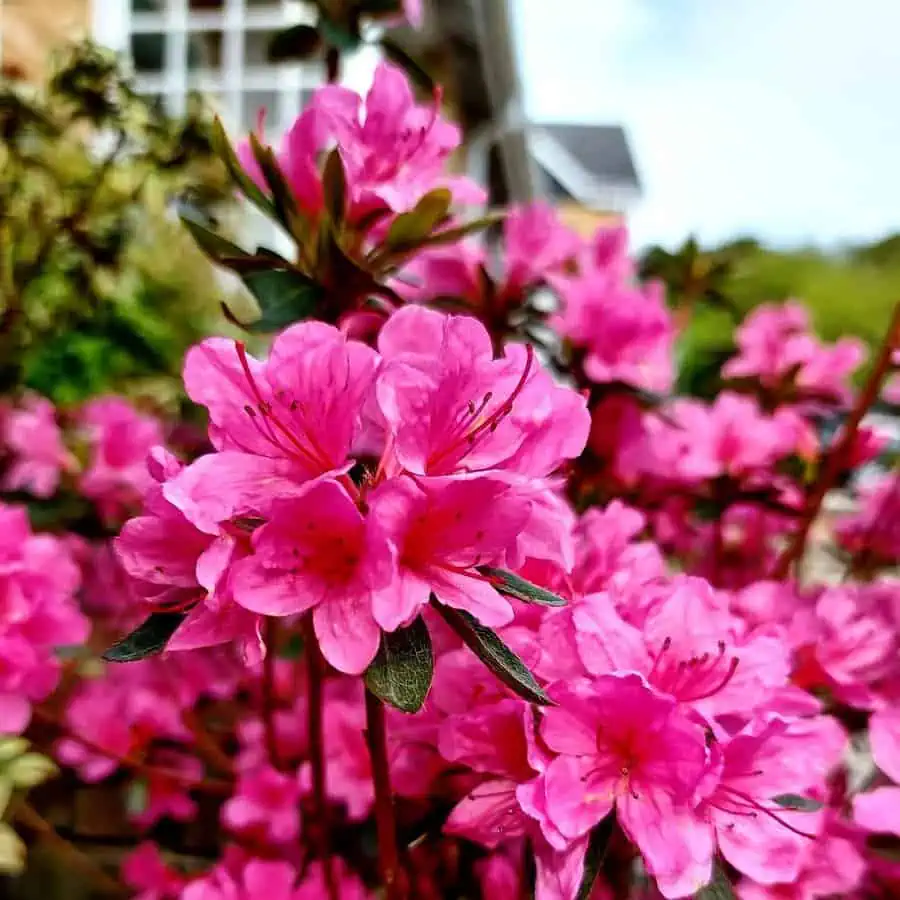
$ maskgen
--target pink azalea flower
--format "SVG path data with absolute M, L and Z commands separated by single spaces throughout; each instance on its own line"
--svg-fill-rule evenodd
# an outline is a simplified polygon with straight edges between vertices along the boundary
M 477 320 L 463 316 L 448 316 L 411 305 L 394 314 L 379 335 L 379 349 L 385 361 L 376 386 L 379 405 L 387 425 L 398 465 L 410 472 L 434 476 L 496 468 L 531 477 L 546 477 L 562 463 L 580 454 L 586 441 L 590 421 L 583 398 L 569 389 L 557 385 L 521 346 L 509 346 L 503 359 L 495 361 L 489 335 Z
M 141 828 L 149 829 L 165 818 L 184 822 L 192 820 L 196 815 L 198 810 L 197 803 L 191 798 L 186 782 L 199 784 L 203 778 L 203 767 L 198 759 L 176 752 L 166 752 L 159 755 L 158 762 L 168 770 L 178 771 L 183 774 L 185 780 L 177 780 L 165 775 L 150 774 L 146 779 L 147 797 L 145 808 L 131 816 L 133 822 Z
M 873 757 L 878 767 L 896 783 L 900 785 L 900 711 L 895 706 L 875 711 L 869 722 L 869 734 Z
M 550 324 L 576 347 L 584 351 L 583 370 L 590 380 L 598 384 L 620 382 L 656 392 L 668 392 L 673 380 L 672 351 L 675 331 L 665 304 L 661 286 L 655 283 L 638 286 L 623 280 L 617 271 L 591 268 L 574 277 L 557 276 L 551 280 L 561 300 L 562 310 Z
M 185 878 L 170 868 L 164 860 L 157 845 L 150 840 L 139 845 L 123 862 L 121 868 L 122 877 L 128 886 L 138 891 L 134 900 L 174 900 L 178 897 L 185 882 Z
M 735 378 L 758 378 L 767 388 L 780 388 L 785 379 L 793 380 L 798 388 L 820 399 L 829 399 L 833 402 L 846 402 L 850 397 L 849 378 L 865 357 L 863 343 L 853 338 L 843 338 L 830 348 L 822 344 L 811 334 L 809 318 L 805 307 L 796 301 L 789 301 L 782 305 L 762 304 L 748 316 L 737 332 L 738 354 L 723 367 L 723 375 Z
M 860 491 L 857 511 L 850 515 L 842 517 L 836 525 L 835 531 L 838 542 L 846 551 L 872 566 L 895 566 L 900 560 L 900 476 L 891 475 Z
M 460 145 L 461 135 L 458 127 L 440 118 L 437 100 L 431 108 L 417 104 L 406 76 L 399 67 L 383 61 L 376 70 L 371 88 L 364 99 L 349 89 L 336 85 L 327 85 L 317 90 L 309 107 L 320 114 L 328 132 L 336 141 L 344 164 L 352 206 L 351 217 L 358 211 L 384 207 L 396 213 L 411 209 L 425 193 L 439 187 L 451 187 L 456 202 L 483 203 L 485 193 L 467 178 L 447 176 L 445 168 L 449 155 Z
M 275 339 L 267 360 L 261 362 L 247 355 L 242 345 L 223 339 L 209 339 L 190 351 L 185 362 L 185 387 L 193 400 L 207 407 L 210 417 L 210 437 L 218 452 L 200 459 L 166 485 L 166 496 L 199 529 L 217 535 L 221 524 L 235 517 L 265 514 L 268 505 L 279 496 L 295 493 L 302 482 L 346 467 L 349 453 L 361 435 L 363 404 L 372 384 L 377 357 L 369 347 L 348 339 L 335 328 L 312 321 L 289 327 Z
M 255 859 L 251 859 L 240 865 L 225 866 L 221 864 L 201 878 L 186 885 L 179 900 L 257 900 L 261 897 L 272 900 L 306 900 L 297 887 L 297 872 L 291 864 L 286 862 Z
M 593 595 L 573 609 L 574 644 L 585 670 L 593 676 L 621 670 L 640 671 L 657 690 L 669 695 L 707 716 L 750 711 L 766 704 L 775 690 L 786 683 L 789 671 L 788 648 L 782 641 L 765 631 L 748 634 L 742 622 L 730 614 L 724 597 L 716 594 L 705 580 L 686 575 L 674 578 L 668 588 L 657 590 L 657 602 L 647 615 L 641 629 L 623 620 L 612 603 L 615 593 Z
M 790 882 L 795 879 L 822 825 L 821 813 L 789 811 L 773 803 L 773 797 L 804 792 L 819 793 L 824 789 L 824 780 L 834 760 L 829 748 L 814 731 L 792 733 L 786 720 L 772 718 L 753 723 L 722 745 L 722 766 L 718 784 L 700 809 L 714 829 L 719 850 L 729 862 L 745 875 L 762 884 Z
M 282 773 L 269 766 L 262 765 L 252 770 L 240 773 L 234 794 L 222 807 L 222 817 L 224 824 L 235 831 L 248 833 L 266 842 L 281 844 L 296 841 L 300 831 L 299 805 L 300 785 L 296 776 Z
M 62 433 L 56 420 L 56 412 L 52 403 L 44 398 L 36 396 L 28 396 L 19 407 L 9 412 L 3 420 L 0 435 L 0 446 L 3 442 L 14 457 L 4 476 L 2 487 L 9 491 L 25 490 L 38 497 L 49 497 L 57 490 L 62 472 L 76 472 L 77 462 L 64 445 Z
M 373 519 L 364 517 L 344 488 L 332 480 L 311 482 L 296 498 L 275 503 L 269 521 L 253 534 L 253 555 L 233 565 L 233 588 L 236 601 L 251 611 L 266 615 L 285 616 L 312 610 L 316 635 L 326 659 L 340 671 L 355 675 L 365 670 L 377 652 L 381 631 L 376 616 L 382 608 L 375 596 L 392 585 L 395 574 L 394 551 Z
M 163 435 L 160 423 L 154 418 L 140 414 L 126 401 L 117 397 L 105 397 L 90 401 L 81 411 L 80 424 L 86 433 L 92 452 L 89 466 L 80 478 L 79 487 L 83 494 L 94 501 L 104 518 L 115 519 L 137 504 L 153 483 L 147 467 L 147 458 L 152 448 L 162 443 Z
M 342 857 L 333 857 L 331 861 L 337 883 L 338 900 L 368 900 L 372 896 L 358 876 L 350 872 Z M 307 866 L 305 877 L 294 894 L 290 900 L 320 900 L 327 896 L 324 867 L 320 861 L 313 861 Z
M 867 831 L 880 834 L 892 834 L 900 837 L 900 787 L 881 787 L 869 792 L 857 795 L 853 800 L 853 818 L 856 824 Z
M 480 475 L 415 480 L 405 477 L 389 479 L 374 491 L 369 499 L 371 514 L 397 549 L 398 576 L 388 592 L 383 592 L 377 600 L 376 619 L 389 631 L 409 621 L 428 602 L 432 592 L 443 604 L 469 611 L 487 626 L 505 625 L 513 619 L 513 607 L 475 567 L 479 565 L 506 566 L 510 557 L 514 560 L 520 531 L 526 527 L 532 512 L 528 499 L 502 478 Z
M 679 712 L 673 699 L 657 694 L 638 674 L 616 674 L 551 686 L 550 696 L 560 705 L 544 710 L 539 733 L 556 756 L 536 783 L 518 789 L 519 800 L 539 822 L 547 842 L 560 850 L 584 835 L 615 808 L 618 821 L 642 853 L 646 865 L 667 897 L 677 897 L 700 888 L 709 878 L 712 844 L 692 813 L 700 783 L 709 770 L 704 729 Z
M 195 527 L 165 496 L 165 483 L 147 490 L 144 514 L 128 521 L 115 541 L 116 553 L 126 572 L 132 577 L 134 589 L 151 609 L 187 612 L 186 618 L 167 645 L 167 650 L 186 650 L 234 641 L 239 643 L 246 658 L 251 661 L 259 659 L 261 651 L 258 617 L 236 604 L 231 596 L 229 566 L 246 551 L 241 538 L 223 532 L 215 538 Z M 174 480 L 184 470 L 180 462 L 164 451 L 158 451 L 152 472 L 160 479 Z

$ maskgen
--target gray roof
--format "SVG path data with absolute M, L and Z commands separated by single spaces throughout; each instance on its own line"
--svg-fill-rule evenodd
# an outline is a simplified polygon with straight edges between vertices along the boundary
M 551 136 L 560 146 L 566 150 L 585 171 L 599 182 L 621 184 L 639 187 L 639 181 L 631 152 L 624 129 L 620 126 L 606 125 L 536 123 L 533 127 Z

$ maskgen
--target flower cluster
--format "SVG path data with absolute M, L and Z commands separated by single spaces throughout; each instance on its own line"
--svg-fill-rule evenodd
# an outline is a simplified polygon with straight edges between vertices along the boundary
M 889 371 L 890 336 L 861 395 L 850 384 L 863 355 L 856 342 L 821 343 L 799 303 L 758 307 L 736 331 L 737 354 L 723 367 L 724 388 L 710 401 L 672 396 L 678 328 L 659 285 L 640 283 L 623 227 L 604 228 L 584 242 L 542 205 L 511 210 L 496 254 L 448 211 L 481 198 L 480 190 L 445 171 L 460 132 L 415 97 L 400 69 L 383 64 L 365 99 L 333 84 L 318 90 L 275 153 L 257 135 L 224 157 L 246 197 L 282 224 L 297 244 L 296 265 L 266 250 L 253 255 L 192 223 L 200 246 L 255 287 L 266 344 L 212 337 L 189 350 L 183 372 L 186 395 L 208 415 L 208 438 L 179 448 L 162 421 L 113 396 L 60 412 L 40 397 L 18 396 L 3 416 L 2 489 L 36 498 L 30 507 L 0 504 L 0 732 L 28 731 L 90 790 L 122 788 L 127 826 L 143 837 L 118 876 L 140 900 L 418 900 L 533 895 L 539 900 L 694 897 L 704 889 L 749 900 L 873 899 L 900 893 L 900 714 L 900 547 L 897 473 L 859 488 L 852 511 L 829 524 L 821 514 L 826 494 L 882 452 L 883 440 L 858 422 Z M 216 853 L 206 868 L 184 867 L 165 851 L 190 849 L 197 832 Z M 833 441 L 819 433 L 817 416 L 854 410 Z M 57 535 L 30 525 L 58 503 Z M 826 546 L 840 572 L 833 578 L 815 557 Z M 80 645 L 67 664 L 55 650 Z

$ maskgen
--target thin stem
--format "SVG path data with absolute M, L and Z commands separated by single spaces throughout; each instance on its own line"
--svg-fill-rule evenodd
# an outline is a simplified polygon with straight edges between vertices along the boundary
M 307 663 L 307 697 L 308 735 L 313 783 L 314 816 L 317 820 L 317 826 L 313 831 L 317 851 L 322 861 L 329 900 L 340 900 L 331 856 L 326 764 L 323 723 L 325 663 L 318 645 L 310 615 L 303 622 L 304 652 Z
M 340 50 L 335 47 L 331 46 L 327 48 L 325 60 L 326 68 L 326 79 L 328 83 L 335 83 L 340 80 L 341 68 L 341 57 Z
M 807 498 L 797 530 L 774 566 L 772 578 L 778 580 L 786 578 L 794 564 L 802 558 L 810 529 L 820 510 L 826 496 L 833 486 L 855 438 L 862 420 L 877 399 L 883 382 L 890 370 L 892 353 L 900 344 L 900 302 L 895 306 L 891 322 L 865 385 L 861 391 L 842 431 L 826 452 L 818 478 Z
M 52 824 L 43 818 L 36 810 L 23 800 L 18 803 L 15 810 L 15 818 L 22 825 L 52 845 L 67 861 L 72 869 L 76 869 L 89 878 L 96 888 L 103 893 L 118 896 L 125 896 L 129 893 L 123 885 L 108 875 L 97 863 L 58 833 Z
M 262 689 L 262 705 L 261 714 L 263 719 L 265 743 L 270 764 L 276 769 L 280 771 L 283 767 L 279 752 L 275 716 L 276 700 L 275 675 L 277 628 L 277 621 L 269 616 L 265 621 L 265 640 L 266 650 L 263 662 Z
M 213 769 L 225 775 L 232 776 L 234 772 L 234 763 L 225 753 L 213 737 L 206 729 L 199 717 L 190 708 L 182 711 L 182 719 L 185 725 L 191 732 L 198 755 Z
M 378 697 L 366 689 L 366 737 L 371 759 L 375 797 L 375 811 L 380 871 L 386 892 L 386 900 L 406 900 L 399 860 L 395 814 L 391 788 L 386 736 L 385 707 Z
M 128 755 L 123 756 L 109 750 L 80 734 L 75 734 L 62 722 L 41 707 L 35 707 L 33 711 L 34 718 L 54 727 L 65 734 L 68 739 L 76 741 L 92 752 L 116 762 L 123 768 L 148 778 L 159 778 L 168 779 L 183 786 L 187 789 L 195 790 L 221 796 L 230 796 L 233 791 L 233 783 L 226 780 L 207 778 L 200 781 L 178 770 L 154 765 Z

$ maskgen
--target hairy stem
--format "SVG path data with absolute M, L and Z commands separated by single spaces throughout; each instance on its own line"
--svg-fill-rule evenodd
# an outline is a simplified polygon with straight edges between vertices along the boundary
M 385 889 L 386 900 L 406 900 L 400 867 L 395 816 L 390 778 L 384 705 L 378 697 L 366 689 L 366 718 L 367 726 L 366 737 L 371 759 L 375 797 L 375 810 L 380 873 Z
M 892 352 L 900 345 L 900 302 L 895 306 L 890 325 L 878 353 L 869 376 L 850 413 L 843 429 L 826 452 L 818 477 L 806 499 L 802 515 L 796 531 L 774 566 L 772 577 L 777 580 L 787 578 L 793 565 L 802 559 L 810 529 L 820 510 L 826 496 L 833 486 L 852 446 L 862 420 L 877 399 L 883 382 L 890 369 Z
M 123 897 L 129 893 L 124 886 L 107 874 L 96 862 L 59 834 L 51 823 L 46 820 L 32 807 L 26 801 L 21 801 L 15 808 L 15 818 L 23 826 L 33 832 L 55 848 L 60 855 L 64 857 L 71 869 L 81 872 L 92 882 L 96 889 L 104 894 Z
M 313 797 L 317 826 L 313 832 L 317 851 L 322 861 L 325 878 L 328 900 L 340 900 L 330 849 L 330 836 L 323 722 L 324 698 L 323 694 L 325 666 L 313 629 L 312 620 L 309 615 L 304 621 L 304 652 L 307 663 L 307 693 L 308 735 L 313 783 Z

